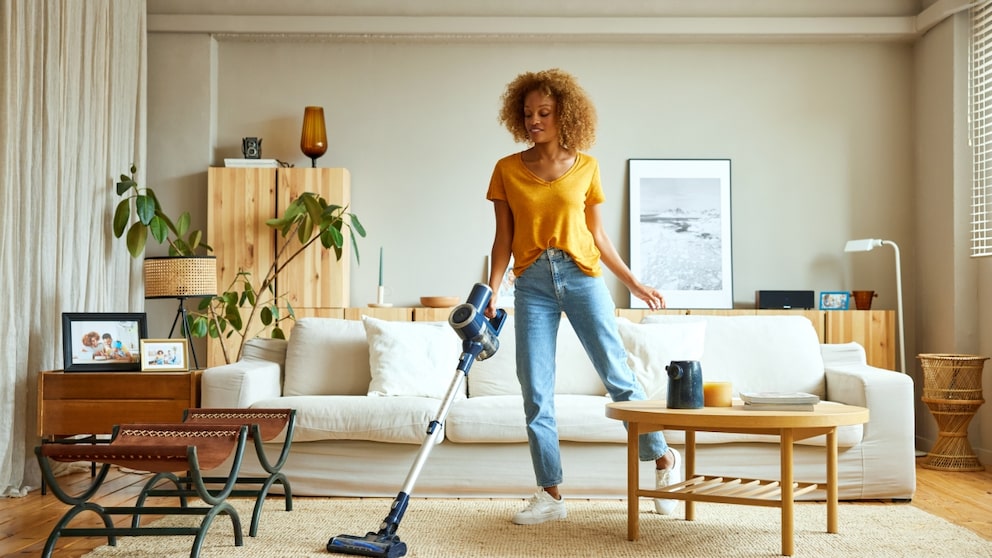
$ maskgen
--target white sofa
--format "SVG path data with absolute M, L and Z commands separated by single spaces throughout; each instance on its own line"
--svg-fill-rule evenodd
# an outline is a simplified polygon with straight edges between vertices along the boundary
M 252 339 L 241 362 L 205 370 L 202 377 L 202 407 L 297 408 L 297 431 L 285 471 L 298 495 L 393 497 L 404 483 L 432 419 L 437 418 L 441 400 L 455 381 L 460 342 L 446 322 L 391 322 L 365 317 L 360 321 L 320 318 L 299 319 L 289 341 Z M 825 401 L 863 406 L 870 409 L 869 424 L 839 429 L 839 492 L 841 499 L 911 499 L 915 489 L 913 386 L 909 376 L 868 366 L 860 344 L 821 345 L 811 322 L 803 316 L 726 316 L 650 315 L 640 324 L 617 318 L 632 365 L 651 397 L 664 400 L 668 377 L 663 367 L 674 359 L 700 359 L 705 380 L 732 381 L 735 395 L 742 391 L 803 391 L 817 394 Z M 474 364 L 443 424 L 444 433 L 420 473 L 412 494 L 419 497 L 526 497 L 536 487 L 526 441 L 522 401 L 514 370 L 514 328 L 511 314 L 500 337 L 500 349 L 494 357 Z M 568 497 L 622 497 L 625 493 L 625 431 L 621 423 L 605 417 L 604 406 L 610 400 L 566 319 L 559 331 L 556 401 L 565 477 L 562 489 Z M 778 479 L 779 449 L 777 436 L 697 434 L 697 473 Z M 825 480 L 823 436 L 796 443 L 794 454 L 796 480 L 816 482 Z M 642 485 L 653 483 L 653 463 L 641 466 Z M 667 440 L 678 448 L 685 442 L 682 432 L 666 432 Z M 246 456 L 243 472 L 260 472 L 257 462 Z M 822 490 L 805 497 L 823 499 Z

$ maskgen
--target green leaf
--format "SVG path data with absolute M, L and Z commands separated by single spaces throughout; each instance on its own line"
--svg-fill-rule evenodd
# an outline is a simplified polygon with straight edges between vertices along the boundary
M 128 250 L 132 257 L 136 258 L 140 256 L 144 250 L 146 244 L 147 234 L 147 228 L 139 222 L 135 222 L 129 229 L 127 233 L 126 242 Z
M 188 243 L 191 253 L 201 244 L 202 231 L 196 230 L 189 236 Z
M 169 231 L 166 222 L 158 215 L 153 214 L 153 217 L 146 224 L 150 230 L 153 238 L 160 244 L 166 241 Z
M 266 306 L 261 309 L 259 316 L 261 321 L 263 325 L 268 326 L 272 324 L 273 318 L 272 310 Z
M 314 226 L 313 221 L 309 219 L 305 219 L 301 224 L 297 231 L 298 240 L 302 244 L 306 243 L 311 237 L 313 233 Z
M 152 197 L 145 195 L 137 195 L 135 198 L 135 208 L 138 219 L 143 225 L 148 225 L 156 215 L 156 211 L 158 207 L 157 201 Z
M 353 234 L 349 235 L 354 253 L 356 262 L 360 264 L 360 254 L 357 242 L 356 236 Z
M 130 206 L 128 200 L 123 200 L 116 206 L 113 222 L 113 233 L 116 238 L 120 238 L 124 232 L 130 219 Z
M 277 339 L 281 339 L 285 340 L 286 339 L 284 331 L 280 328 L 277 327 L 272 330 L 272 338 Z
M 236 307 L 228 305 L 225 314 L 226 319 L 234 329 L 240 331 L 243 326 L 240 310 Z
M 117 183 L 116 188 L 118 195 L 123 195 L 129 190 L 133 188 L 137 190 L 137 183 L 125 175 L 121 175 L 121 181 Z
M 205 337 L 208 333 L 208 321 L 205 317 L 199 316 L 200 317 L 191 318 L 190 331 L 193 336 L 198 337 Z
M 177 236 L 181 237 L 185 235 L 190 226 L 191 218 L 189 212 L 183 212 L 180 216 L 179 220 L 176 223 L 176 229 Z
M 302 195 L 301 198 L 311 221 L 316 222 L 320 222 L 323 209 L 320 202 L 315 198 L 314 194 Z
M 357 215 L 352 214 L 348 214 L 351 220 L 351 226 L 353 230 L 357 232 L 359 236 L 364 237 L 366 236 L 366 230 L 362 225 Z

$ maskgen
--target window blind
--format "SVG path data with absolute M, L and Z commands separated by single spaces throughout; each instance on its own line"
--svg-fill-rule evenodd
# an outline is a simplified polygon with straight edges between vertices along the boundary
M 971 9 L 972 35 L 969 65 L 969 115 L 973 156 L 973 175 L 971 213 L 972 233 L 971 256 L 992 256 L 992 2 L 983 2 Z

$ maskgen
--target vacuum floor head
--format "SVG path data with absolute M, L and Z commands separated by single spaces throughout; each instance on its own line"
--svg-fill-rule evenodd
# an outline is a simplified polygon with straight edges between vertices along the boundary
M 333 553 L 366 556 L 378 558 L 398 558 L 406 555 L 407 547 L 396 535 L 387 535 L 375 532 L 369 532 L 364 537 L 344 534 L 331 538 L 327 545 L 327 551 Z

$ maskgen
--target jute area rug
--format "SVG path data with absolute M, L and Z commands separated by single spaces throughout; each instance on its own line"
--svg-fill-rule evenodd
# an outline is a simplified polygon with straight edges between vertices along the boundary
M 642 500 L 639 541 L 627 541 L 626 502 L 622 500 L 568 500 L 568 518 L 535 526 L 513 526 L 508 519 L 525 504 L 523 500 L 505 499 L 412 499 L 397 533 L 408 546 L 408 556 L 416 558 L 579 557 L 767 557 L 781 555 L 780 509 L 719 504 L 696 504 L 696 520 L 684 521 L 684 507 L 680 504 L 674 516 L 655 515 L 650 500 Z M 795 508 L 795 556 L 824 557 L 992 557 L 992 543 L 971 532 L 907 504 L 840 504 L 838 535 L 826 533 L 826 510 L 823 504 L 798 503 Z M 340 534 L 362 535 L 376 530 L 389 511 L 391 499 L 313 498 L 296 497 L 293 511 L 285 512 L 282 501 L 272 498 L 266 502 L 257 538 L 247 537 L 253 500 L 235 499 L 245 533 L 243 547 L 235 547 L 231 521 L 222 515 L 213 522 L 201 558 L 234 558 L 327 557 L 327 539 Z M 194 537 L 119 537 L 116 547 L 103 546 L 87 554 L 86 558 L 188 558 Z M 198 524 L 198 518 L 172 517 L 160 520 L 157 524 Z

